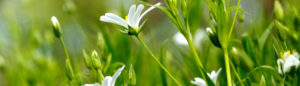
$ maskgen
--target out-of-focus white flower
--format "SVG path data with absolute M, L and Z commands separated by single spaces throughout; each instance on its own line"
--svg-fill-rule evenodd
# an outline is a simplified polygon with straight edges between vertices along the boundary
M 122 67 L 118 69 L 112 77 L 110 76 L 106 76 L 102 81 L 102 86 L 114 86 L 117 79 L 121 73 L 122 71 L 125 67 L 125 65 L 122 66 Z M 93 84 L 86 84 L 82 86 L 100 86 L 100 84 L 99 83 L 95 83 Z
M 176 44 L 182 45 L 186 45 L 187 47 L 188 43 L 184 36 L 179 32 L 177 32 L 174 36 L 174 38 L 173 39 Z
M 295 66 L 297 68 L 300 64 L 299 58 L 299 54 L 297 52 L 293 51 L 293 54 L 290 54 L 290 51 L 288 51 L 282 54 L 281 55 L 282 58 L 280 58 L 277 60 L 278 70 L 278 71 L 280 74 L 289 72 L 291 68 L 291 67 Z
M 193 41 L 196 47 L 201 47 L 201 43 L 204 43 L 204 39 L 205 40 L 208 38 L 206 33 L 205 30 L 201 29 L 198 29 L 195 34 L 194 36 L 194 40 Z
M 219 68 L 217 72 L 213 71 L 211 73 L 207 73 L 211 80 L 213 80 L 213 83 L 216 84 L 217 83 L 217 79 L 222 69 L 223 68 Z M 191 81 L 191 83 L 196 85 L 199 86 L 207 86 L 206 82 L 201 78 L 197 77 L 196 76 L 195 81 Z
M 128 25 L 132 28 L 137 32 L 139 32 L 140 27 L 139 26 L 141 19 L 149 12 L 155 8 L 154 6 L 157 6 L 161 4 L 160 2 L 151 7 L 147 9 L 147 10 L 142 13 L 143 8 L 144 10 L 144 5 L 140 4 L 137 8 L 136 5 L 132 5 L 130 8 L 128 15 L 127 15 L 125 20 L 122 18 L 112 13 L 107 13 L 103 16 L 100 17 L 100 20 L 106 22 L 117 24 L 122 26 L 128 29 Z
M 217 82 L 218 75 L 219 75 L 222 69 L 223 68 L 219 68 L 217 72 L 213 71 L 211 73 L 207 73 L 209 77 L 213 80 L 214 84 L 218 83 Z
M 191 83 L 196 85 L 199 86 L 207 86 L 205 82 L 202 78 L 197 77 L 196 76 L 195 81 L 191 81 Z
M 95 84 L 85 84 L 82 86 L 102 86 L 98 83 L 93 83 Z

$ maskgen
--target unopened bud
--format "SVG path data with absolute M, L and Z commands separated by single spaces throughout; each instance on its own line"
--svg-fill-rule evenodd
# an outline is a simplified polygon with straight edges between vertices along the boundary
M 51 21 L 52 21 L 53 31 L 56 37 L 59 38 L 60 38 L 62 33 L 59 21 L 57 19 L 55 16 L 52 16 Z
M 91 69 L 93 64 L 92 64 L 90 56 L 87 54 L 85 50 L 83 50 L 83 55 L 85 62 L 86 66 L 90 69 Z
M 217 47 L 222 48 L 217 34 L 213 31 L 212 30 L 211 28 L 207 27 L 206 30 L 208 34 L 208 36 L 212 43 Z
M 134 86 L 135 84 L 136 86 L 136 77 L 134 69 L 131 63 L 129 71 L 129 84 Z
M 5 65 L 5 60 L 1 55 L 0 57 L 0 68 L 4 67 Z
M 95 49 L 92 53 L 92 59 L 93 67 L 96 69 L 100 69 L 101 67 L 100 57 L 99 56 L 96 50 Z
M 280 0 L 275 0 L 274 4 L 274 8 L 275 16 L 277 19 L 282 20 L 284 16 L 284 14 L 282 6 L 279 1 Z

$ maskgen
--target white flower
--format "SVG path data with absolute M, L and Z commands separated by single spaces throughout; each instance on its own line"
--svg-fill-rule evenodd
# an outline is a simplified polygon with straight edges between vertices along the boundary
M 219 75 L 222 69 L 221 67 L 220 70 L 219 68 L 217 72 L 213 71 L 211 73 L 207 73 L 211 80 L 213 80 L 213 83 L 216 84 L 217 82 L 218 75 Z M 191 81 L 191 83 L 196 85 L 199 86 L 207 86 L 206 82 L 201 78 L 197 77 L 196 76 L 195 81 Z
M 110 76 L 106 76 L 102 81 L 102 86 L 114 86 L 117 79 L 121 73 L 122 71 L 125 67 L 125 65 L 122 66 L 122 67 L 118 69 L 112 77 Z M 86 84 L 83 86 L 100 86 L 100 84 L 98 83 L 94 83 L 96 84 Z
M 211 73 L 207 73 L 209 77 L 213 80 L 214 84 L 216 84 L 218 76 L 220 73 L 222 69 L 223 68 L 219 68 L 217 72 L 213 71 Z
M 297 52 L 293 52 L 293 54 L 290 54 L 290 51 L 285 52 L 284 54 L 280 54 L 282 55 L 282 58 L 278 59 L 277 62 L 278 67 L 278 71 L 280 74 L 289 72 L 291 68 L 291 67 L 295 66 L 297 68 L 300 64 L 299 58 L 299 54 Z
M 102 86 L 98 83 L 93 83 L 95 84 L 86 84 L 82 86 Z
M 174 35 L 174 39 L 173 39 L 176 44 L 182 45 L 186 45 L 187 47 L 188 43 L 184 36 L 179 32 L 178 32 Z
M 191 83 L 196 85 L 199 86 L 207 86 L 205 82 L 202 78 L 197 77 L 196 76 L 195 81 L 191 81 Z
M 117 24 L 122 26 L 128 29 L 128 25 L 132 28 L 138 32 L 140 28 L 139 25 L 140 22 L 143 17 L 149 12 L 155 8 L 154 6 L 157 6 L 161 4 L 162 3 L 158 3 L 153 6 L 149 8 L 145 11 L 142 13 L 143 8 L 144 10 L 144 5 L 140 4 L 136 9 L 136 5 L 132 5 L 130 8 L 128 15 L 127 15 L 125 20 L 122 18 L 112 13 L 107 13 L 103 16 L 100 17 L 100 20 L 106 22 Z

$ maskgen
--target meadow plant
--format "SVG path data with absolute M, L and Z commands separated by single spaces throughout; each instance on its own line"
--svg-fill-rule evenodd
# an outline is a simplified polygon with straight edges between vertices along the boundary
M 300 86 L 300 60 L 299 56 L 300 46 L 300 4 L 300 0 L 87 0 L 45 0 L 41 1 L 33 0 L 0 0 L 0 86 L 112 86 L 228 86 Z

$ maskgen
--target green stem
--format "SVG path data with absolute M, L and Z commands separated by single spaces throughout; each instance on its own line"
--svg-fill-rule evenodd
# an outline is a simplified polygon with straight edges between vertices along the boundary
M 229 34 L 228 39 L 230 39 L 232 32 L 232 31 L 234 27 L 235 22 L 239 11 L 240 10 L 239 6 L 240 8 L 240 4 L 241 0 L 238 0 L 238 6 L 234 17 L 232 25 L 231 25 Z
M 240 82 L 241 86 L 244 86 L 244 84 L 243 84 L 241 79 L 239 75 L 235 69 L 235 68 L 232 62 L 230 64 L 233 69 L 234 72 L 239 81 L 239 84 Z
M 187 39 L 189 46 L 192 51 L 193 54 L 198 66 L 201 68 L 200 70 L 201 74 L 203 77 L 203 78 L 206 82 L 207 84 L 207 80 L 202 69 L 203 68 L 203 66 L 199 57 L 193 43 L 190 38 L 191 37 L 184 37 Z
M 171 75 L 171 74 L 160 62 L 150 50 L 144 42 L 144 41 L 139 38 L 139 36 L 135 36 L 138 40 L 143 46 L 150 54 L 151 56 L 160 66 L 173 80 L 180 86 L 182 85 L 172 76 L 174 75 Z
M 104 78 L 104 76 L 101 70 L 100 69 L 96 69 L 97 77 L 100 83 Z
M 62 37 L 60 37 L 59 40 L 62 45 L 63 46 L 66 57 L 69 61 L 71 61 L 69 55 L 69 54 L 65 45 L 63 41 Z
M 228 86 L 232 86 L 231 77 L 230 67 L 229 60 L 228 52 L 227 48 L 224 48 L 225 64 L 226 68 L 227 82 Z

